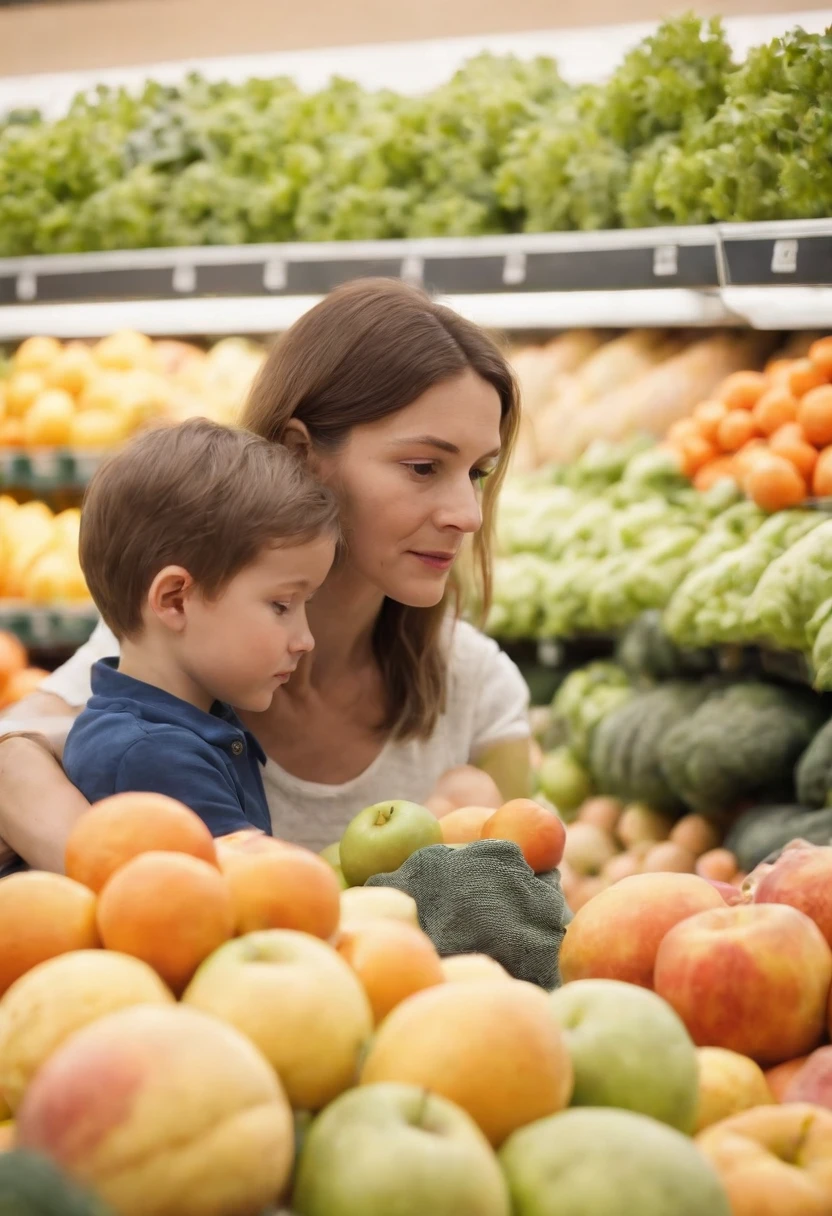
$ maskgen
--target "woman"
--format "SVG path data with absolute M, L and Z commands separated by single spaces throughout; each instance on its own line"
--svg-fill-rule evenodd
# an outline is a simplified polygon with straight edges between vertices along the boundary
M 527 793 L 530 760 L 526 686 L 516 668 L 492 641 L 457 619 L 455 566 L 467 537 L 486 599 L 490 584 L 490 538 L 494 504 L 518 424 L 519 405 L 512 373 L 495 344 L 477 327 L 413 289 L 394 281 L 364 280 L 340 288 L 303 316 L 273 348 L 251 393 L 243 424 L 294 451 L 340 496 L 345 550 L 308 612 L 316 647 L 266 713 L 243 715 L 269 757 L 264 779 L 276 835 L 319 849 L 336 839 L 358 809 L 386 798 L 426 799 L 445 770 L 474 762 L 492 775 L 506 798 Z M 66 834 L 87 805 L 42 742 L 12 736 L 0 742 L 0 837 L 32 866 L 61 870 Z M 14 713 L 17 719 L 77 712 L 89 695 L 89 671 L 95 659 L 118 652 L 114 638 L 101 624 L 87 643 Z

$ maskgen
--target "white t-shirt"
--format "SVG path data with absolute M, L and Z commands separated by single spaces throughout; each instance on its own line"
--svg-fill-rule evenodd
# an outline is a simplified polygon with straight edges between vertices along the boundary
M 269 758 L 262 774 L 275 836 L 318 850 L 338 839 L 349 821 L 361 808 L 392 797 L 421 801 L 430 794 L 441 774 L 458 765 L 473 762 L 495 743 L 529 737 L 528 689 L 517 667 L 494 642 L 465 622 L 457 622 L 448 633 L 449 677 L 447 707 L 430 739 L 387 742 L 375 760 L 358 776 L 338 786 L 298 779 Z M 118 654 L 118 642 L 101 622 L 87 643 L 43 683 L 42 690 L 55 694 L 75 708 L 83 707 L 90 695 L 90 670 L 97 659 Z

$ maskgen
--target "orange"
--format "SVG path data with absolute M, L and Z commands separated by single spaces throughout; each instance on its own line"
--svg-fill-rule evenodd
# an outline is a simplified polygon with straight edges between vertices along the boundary
M 98 802 L 75 823 L 68 840 L 65 857 L 66 874 L 96 891 L 100 891 L 113 873 L 136 856 L 149 851 L 160 851 L 186 853 L 217 866 L 216 847 L 209 830 L 196 814 L 178 801 L 160 794 L 137 792 L 118 794 Z
M 823 449 L 819 454 L 813 475 L 812 486 L 813 494 L 819 497 L 832 497 L 832 445 Z
M 345 930 L 339 937 L 336 949 L 357 975 L 368 997 L 376 1025 L 405 999 L 424 989 L 446 982 L 441 962 L 433 943 L 421 930 L 402 922 L 378 920 Z
M 665 436 L 668 443 L 679 447 L 688 440 L 701 437 L 701 431 L 695 417 L 679 419 L 669 427 Z
M 803 358 L 794 361 L 787 378 L 786 382 L 794 397 L 801 398 L 814 388 L 823 386 L 827 384 L 827 379 L 823 372 L 808 358 Z
M 177 995 L 181 994 L 204 959 L 234 934 L 234 914 L 231 894 L 222 874 L 213 865 L 183 853 L 154 851 L 143 853 L 122 866 L 108 881 L 99 896 L 97 918 L 99 932 L 105 948 L 136 957 L 151 966 Z
M 516 1129 L 561 1110 L 568 1104 L 573 1089 L 573 1069 L 564 1038 L 552 1015 L 547 994 L 529 983 L 499 979 L 464 983 L 445 983 L 416 994 L 394 1009 L 378 1028 L 361 1072 L 360 1083 L 397 1082 L 416 1085 L 453 1101 L 472 1117 L 496 1148 Z
M 732 478 L 736 481 L 736 472 L 734 458 L 727 456 L 722 456 L 712 460 L 700 468 L 693 478 L 693 486 L 700 491 L 706 491 L 718 482 L 727 478 Z
M 754 371 L 741 371 L 730 374 L 721 385 L 718 391 L 719 399 L 724 403 L 728 410 L 742 409 L 751 410 L 768 387 L 768 380 L 764 374 Z
M 803 432 L 798 425 L 789 423 L 783 426 L 770 437 L 769 444 L 771 453 L 783 457 L 794 465 L 807 483 L 811 480 L 818 457 L 817 449 L 810 444 L 803 436 Z
M 340 917 L 340 884 L 332 867 L 327 861 L 308 850 L 274 842 L 262 849 L 245 850 L 223 847 L 220 853 L 220 865 L 231 895 L 236 931 L 241 934 L 268 929 L 292 929 L 326 940 L 336 932 Z
M 745 481 L 746 492 L 761 510 L 772 512 L 799 505 L 807 496 L 807 484 L 794 465 L 782 456 L 773 454 L 765 458 L 761 458 L 753 463 Z
M 494 808 L 473 806 L 469 807 L 458 808 L 442 816 L 439 820 L 443 842 L 447 844 L 465 844 L 481 838 L 483 825 L 494 813 Z
M 813 388 L 805 394 L 799 404 L 797 417 L 806 439 L 817 447 L 823 447 L 832 443 L 832 385 L 826 384 Z
M 60 342 L 51 336 L 35 335 L 25 340 L 18 348 L 14 357 L 14 367 L 16 371 L 41 371 L 49 368 L 60 354 L 62 349 Z
M 16 676 L 27 667 L 27 656 L 26 649 L 16 636 L 4 630 L 0 630 L 0 694 L 1 696 L 9 680 Z
M 751 412 L 737 409 L 729 412 L 719 425 L 717 429 L 717 441 L 721 449 L 726 452 L 734 452 L 740 450 L 750 441 L 759 436 L 759 430 Z
M 33 667 L 27 667 L 11 676 L 0 688 L 0 709 L 21 701 L 32 693 L 37 690 L 49 673 L 45 670 Z
M 71 427 L 75 409 L 72 397 L 62 389 L 52 389 L 41 393 L 29 408 L 22 421 L 25 442 L 35 446 L 47 446 L 64 445 L 69 442 Z
M 797 400 L 784 385 L 775 385 L 767 390 L 759 399 L 753 408 L 753 416 L 759 430 L 765 435 L 770 435 L 784 425 L 796 421 L 798 404 Z
M 697 436 L 683 441 L 679 446 L 681 472 L 686 476 L 691 478 L 702 468 L 714 459 L 718 454 L 717 448 L 708 440 L 701 436 Z
M 708 400 L 701 403 L 694 409 L 692 417 L 698 425 L 700 433 L 705 439 L 715 442 L 718 426 L 727 413 L 727 407 L 722 401 L 714 400 Z
M 97 948 L 100 944 L 96 923 L 96 897 L 84 886 L 66 877 L 39 871 L 32 871 L 12 875 L 0 881 L 0 996 L 16 980 L 37 964 L 70 951 Z
M 810 346 L 809 357 L 828 379 L 832 380 L 832 335 L 817 340 Z
M 557 867 L 563 855 L 566 836 L 565 826 L 557 815 L 530 799 L 516 799 L 508 802 L 490 817 L 483 826 L 481 839 L 502 839 L 512 841 L 519 846 L 526 861 L 536 873 L 548 872 Z

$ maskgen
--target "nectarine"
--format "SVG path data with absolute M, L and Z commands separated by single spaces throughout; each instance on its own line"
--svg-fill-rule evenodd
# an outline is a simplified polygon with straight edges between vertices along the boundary
M 69 878 L 45 872 L 31 871 L 12 875 L 0 881 L 0 996 L 18 979 L 39 963 L 71 951 L 89 949 L 99 946 L 100 940 L 96 924 L 96 902 L 94 894 L 85 886 Z
M 432 942 L 421 930 L 401 922 L 378 920 L 344 931 L 337 940 L 337 951 L 357 975 L 369 999 L 375 1022 L 379 1022 L 395 1007 L 414 993 L 444 982 L 445 978 L 439 956 Z
M 455 809 L 440 817 L 439 821 L 444 844 L 468 843 L 480 839 L 484 823 L 494 815 L 494 808 L 487 807 L 466 807 Z
M 220 866 L 228 885 L 233 903 L 236 931 L 241 934 L 267 929 L 285 928 L 309 933 L 326 940 L 337 930 L 341 912 L 341 888 L 332 866 L 321 857 L 305 849 L 277 845 L 274 841 L 273 846 L 245 851 L 221 851 Z
M 516 799 L 506 803 L 482 824 L 481 839 L 500 839 L 512 841 L 519 846 L 526 861 L 536 873 L 546 873 L 556 868 L 563 857 L 566 838 L 566 828 L 558 815 L 530 799 Z

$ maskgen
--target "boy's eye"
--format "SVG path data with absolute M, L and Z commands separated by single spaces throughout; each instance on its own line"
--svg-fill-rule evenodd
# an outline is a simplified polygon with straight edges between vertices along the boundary
M 287 603 L 277 602 L 273 602 L 272 606 L 276 614 L 280 616 L 285 615 L 289 610 L 289 606 Z

